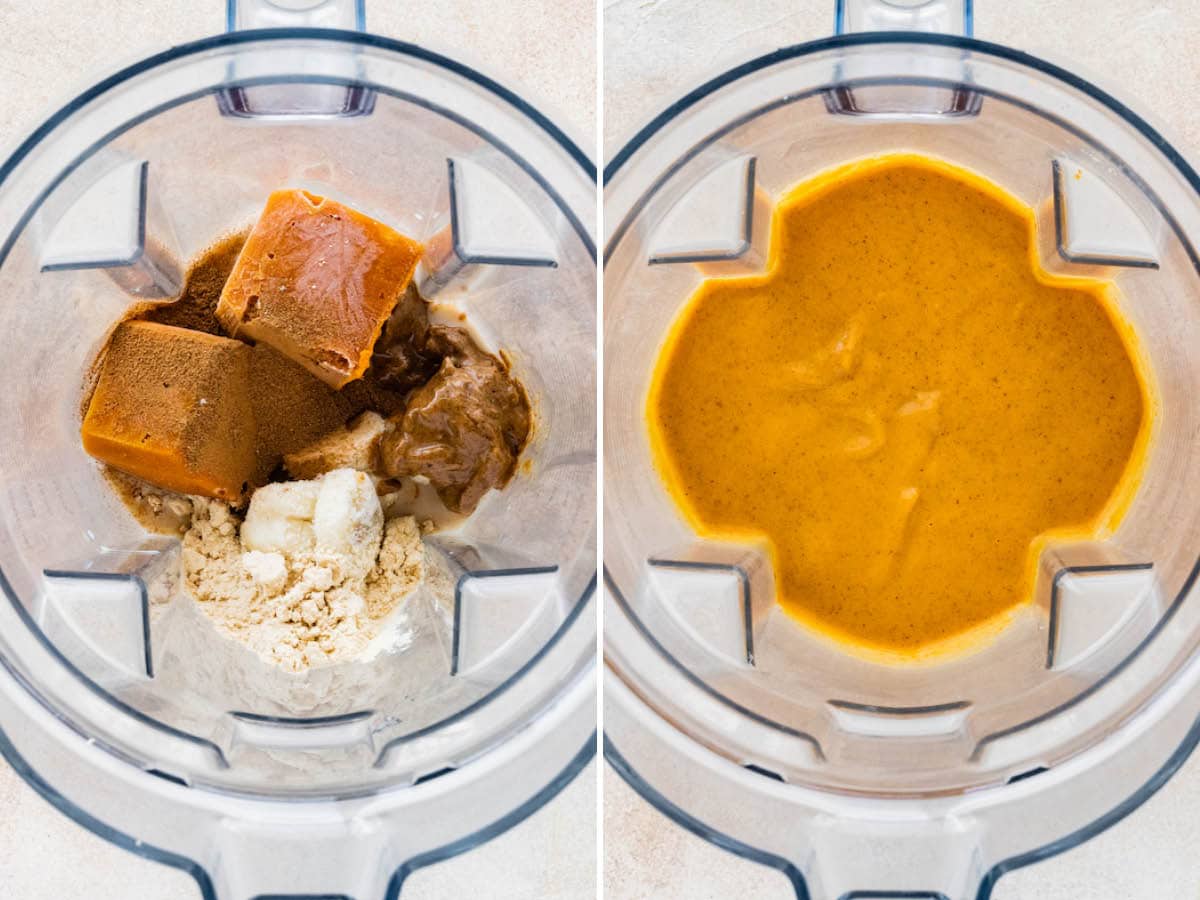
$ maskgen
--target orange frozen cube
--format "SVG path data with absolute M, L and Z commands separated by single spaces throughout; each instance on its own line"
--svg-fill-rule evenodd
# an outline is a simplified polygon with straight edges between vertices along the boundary
M 423 250 L 421 245 L 383 224 L 337 202 L 299 189 L 272 192 L 224 287 L 216 313 L 229 334 L 265 343 L 303 366 L 336 389 L 364 374 L 369 365 L 373 348 L 393 308 L 410 281 Z
M 119 325 L 106 348 L 98 381 L 81 428 L 84 451 L 102 462 L 165 489 L 238 502 L 251 481 L 255 465 L 255 423 L 248 392 L 252 349 L 240 341 L 152 322 L 132 321 Z

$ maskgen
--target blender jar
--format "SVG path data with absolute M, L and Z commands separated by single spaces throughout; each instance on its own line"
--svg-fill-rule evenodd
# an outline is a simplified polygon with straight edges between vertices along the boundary
M 1178 766 L 1196 740 L 1199 614 L 1191 597 L 1198 568 L 1197 364 L 1200 214 L 1197 175 L 1168 142 L 1126 106 L 1071 73 L 1014 50 L 971 39 L 970 3 L 840 0 L 836 37 L 779 50 L 728 71 L 687 94 L 639 132 L 606 169 L 605 390 L 606 751 L 610 761 L 644 796 L 681 824 L 725 847 L 788 873 L 800 897 L 986 897 L 1000 874 L 1078 843 L 1137 805 Z M 1121 527 L 1105 540 L 1054 547 L 1041 558 L 1034 601 L 997 640 L 969 655 L 934 664 L 889 666 L 849 655 L 803 629 L 775 603 L 770 562 L 760 547 L 701 540 L 683 520 L 653 470 L 644 411 L 651 370 L 670 325 L 702 279 L 763 270 L 773 200 L 791 186 L 840 163 L 896 151 L 924 153 L 973 169 L 1036 209 L 1040 258 L 1050 271 L 1110 278 L 1147 354 L 1158 413 L 1146 471 Z
M 39 792 L 82 824 L 124 847 L 192 873 L 205 897 L 396 897 L 408 872 L 486 841 L 540 807 L 585 766 L 594 749 L 595 324 L 594 169 L 588 158 L 547 119 L 508 89 L 458 62 L 414 46 L 362 33 L 362 3 L 232 1 L 228 34 L 174 48 L 107 77 L 53 115 L 0 166 L 0 349 L 8 367 L 9 401 L 0 406 L 0 562 L 0 751 Z M 148 534 L 133 520 L 79 444 L 81 385 L 108 331 L 132 302 L 176 295 L 185 263 L 223 234 L 251 225 L 269 192 L 287 185 L 332 195 L 424 241 L 429 249 L 417 275 L 424 294 L 452 312 L 463 311 L 487 344 L 505 350 L 531 398 L 537 424 L 524 469 L 459 526 L 425 538 L 448 594 L 423 588 L 403 606 L 404 647 L 291 679 L 218 637 L 177 585 L 179 541 Z

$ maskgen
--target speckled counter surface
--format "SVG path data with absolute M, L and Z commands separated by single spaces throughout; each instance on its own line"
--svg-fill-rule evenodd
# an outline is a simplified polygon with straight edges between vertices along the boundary
M 5 153 L 51 111 L 104 73 L 169 46 L 224 30 L 224 0 L 39 0 L 0 0 L 0 141 Z M 561 125 L 590 155 L 595 141 L 595 6 L 592 0 L 525 0 L 521 4 L 468 0 L 446 0 L 436 6 L 394 0 L 367 0 L 367 21 L 373 31 L 428 46 L 476 66 L 518 91 Z M 26 900 L 199 900 L 196 883 L 182 872 L 143 859 L 103 841 L 54 810 L 5 765 L 0 762 L 0 899 Z M 590 900 L 595 894 L 595 814 L 596 768 L 595 762 L 545 808 L 495 841 L 461 856 L 416 872 L 405 886 L 404 900 L 457 900 L 466 896 L 494 900 Z
M 1187 0 L 1156 2 L 1149 0 L 976 0 L 976 37 L 1023 49 L 1080 72 L 1150 116 L 1195 164 L 1200 154 L 1200 6 Z M 833 25 L 833 0 L 604 0 L 604 146 L 610 158 L 641 125 L 682 93 L 718 72 L 777 47 L 829 35 Z M 1170 783 L 1139 810 L 1099 837 L 1054 859 L 1003 876 L 994 894 L 996 900 L 1175 900 L 1200 897 L 1200 863 L 1194 850 L 1200 843 L 1200 755 L 1194 755 Z M 639 798 L 610 768 L 604 779 L 606 900 L 723 900 L 729 897 L 786 900 L 795 896 L 781 874 L 731 855 L 678 828 Z

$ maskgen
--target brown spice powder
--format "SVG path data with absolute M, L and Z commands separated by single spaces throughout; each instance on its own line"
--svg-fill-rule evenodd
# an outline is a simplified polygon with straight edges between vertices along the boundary
M 255 433 L 254 486 L 288 477 L 281 466 L 283 454 L 294 452 L 339 429 L 365 411 L 374 411 L 386 417 L 403 415 L 412 389 L 425 383 L 439 367 L 442 354 L 423 350 L 430 335 L 425 302 L 410 288 L 385 328 L 365 376 L 335 390 L 298 364 L 264 344 L 253 345 L 246 390 Z M 141 304 L 130 310 L 124 321 L 139 320 L 174 326 L 221 337 L 232 337 L 215 316 L 220 296 L 248 236 L 248 230 L 224 236 L 195 258 L 188 270 L 180 296 L 173 301 Z M 134 498 L 126 476 L 113 484 L 127 501 Z M 84 412 L 90 403 L 93 384 L 85 385 Z M 466 332 L 461 337 L 480 353 Z
M 264 484 L 277 474 L 284 454 L 294 452 L 337 429 L 362 412 L 372 408 L 386 415 L 404 408 L 404 395 L 385 388 L 369 375 L 336 391 L 296 363 L 262 343 L 254 346 L 248 390 L 256 425 L 256 447 L 255 484 Z M 225 236 L 199 255 L 189 268 L 180 297 L 172 302 L 144 305 L 132 311 L 130 318 L 152 321 L 221 336 L 231 336 L 215 316 L 221 293 L 249 233 L 244 231 Z
M 156 303 L 139 307 L 130 317 L 223 336 L 229 336 L 217 320 L 215 313 L 223 287 L 247 238 L 247 231 L 225 236 L 203 252 L 186 273 L 184 287 L 178 299 L 164 303 Z
M 255 480 L 258 485 L 268 482 L 286 454 L 301 449 L 340 427 L 363 410 L 352 398 L 334 390 L 303 368 L 264 344 L 253 347 L 249 382 L 250 402 L 257 423 Z

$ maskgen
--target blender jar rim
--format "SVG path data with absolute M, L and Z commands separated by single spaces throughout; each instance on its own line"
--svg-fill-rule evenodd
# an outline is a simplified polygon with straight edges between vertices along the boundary
M 783 47 L 726 70 L 684 94 L 645 123 L 610 160 L 602 176 L 607 191 L 636 163 L 640 151 L 693 107 L 732 84 L 778 64 L 829 51 L 851 48 L 925 47 L 959 50 L 1008 63 L 1074 90 L 1111 113 L 1150 145 L 1171 170 L 1182 176 L 1192 193 L 1200 194 L 1200 176 L 1183 155 L 1153 126 L 1120 100 L 1068 70 L 1027 53 L 989 42 L 961 36 L 897 31 L 841 35 Z M 656 748 L 657 753 L 678 742 L 686 743 L 721 769 L 738 766 L 738 762 L 714 750 L 679 723 L 661 715 L 620 660 L 609 657 L 605 674 L 619 707 L 633 704 L 616 719 L 625 731 L 605 736 L 604 757 L 640 796 L 683 828 L 740 856 L 782 871 L 800 899 L 809 895 L 806 877 L 794 861 L 740 841 L 732 831 L 692 815 L 692 810 L 659 789 L 636 769 L 636 757 L 645 750 L 623 753 L 617 739 L 637 733 L 637 719 L 651 715 L 673 734 L 670 742 Z M 988 899 L 996 882 L 1003 873 L 1064 852 L 1101 832 L 1141 805 L 1182 765 L 1200 740 L 1199 720 L 1170 748 L 1168 757 L 1146 778 L 1137 778 L 1124 796 L 1103 814 L 1078 823 L 1064 835 L 1028 851 L 1000 859 L 981 874 L 977 898 Z M 607 226 L 603 255 L 606 264 L 647 201 L 674 170 L 649 172 L 637 185 L 638 196 L 627 194 Z M 671 659 L 631 609 L 605 563 L 605 587 L 613 602 L 608 608 L 618 617 L 627 618 L 648 646 L 648 652 Z M 1195 665 L 1194 652 L 1175 659 L 1167 681 L 1187 680 Z M 846 896 L 896 896 L 945 897 L 933 892 L 884 891 Z M 1194 585 L 1200 563 L 1196 564 L 1171 609 L 1172 613 Z M 1054 796 L 1058 775 L 1037 781 L 1041 792 Z M 674 670 L 694 682 L 693 674 L 676 662 Z M 1184 240 L 1193 267 L 1198 260 L 1189 242 Z M 1162 708 L 1157 692 L 1145 702 Z M 1169 612 L 1148 639 L 1152 639 L 1170 617 Z M 812 789 L 811 784 L 796 785 L 799 792 Z M 921 802 L 899 797 L 898 803 Z M 780 784 L 780 791 L 788 792 L 790 785 Z
M 894 31 L 836 35 L 789 46 L 759 56 L 711 78 L 664 109 L 623 146 L 604 171 L 606 189 L 643 146 L 687 110 L 731 84 L 777 64 L 847 47 L 916 45 L 977 51 L 1048 75 L 1098 101 L 1149 141 L 1200 195 L 1200 175 L 1157 130 L 1121 101 L 1084 79 L 1038 57 L 994 43 L 956 35 Z M 795 738 L 815 743 L 812 736 L 757 712 L 705 683 L 656 638 L 631 604 L 606 562 L 602 564 L 605 585 L 619 608 L 656 653 L 668 661 L 686 680 L 740 715 Z M 779 106 L 822 93 L 829 85 L 821 84 L 758 107 L 705 136 L 656 176 L 614 227 L 604 246 L 603 259 L 607 263 L 648 201 L 682 165 L 729 130 Z M 986 736 L 979 746 L 1041 723 L 1082 702 L 1122 672 L 1164 630 L 1200 576 L 1200 556 L 1196 557 L 1182 585 L 1150 632 L 1105 676 L 1064 701 L 1016 725 Z M 1127 175 L 1149 196 L 1181 242 L 1194 269 L 1200 274 L 1200 258 L 1159 196 L 1114 156 Z M 1094 144 L 1095 139 L 1060 117 L 983 86 L 970 83 L 969 90 L 1032 111 Z M 851 85 L 897 84 L 946 86 L 945 78 L 902 77 L 845 79 Z M 904 712 L 930 712 L 932 707 L 905 708 Z
M 591 183 L 598 175 L 595 165 L 578 145 L 539 110 L 510 89 L 469 66 L 418 45 L 363 32 L 309 28 L 274 28 L 245 30 L 204 38 L 170 48 L 126 67 L 92 85 L 56 111 L 18 144 L 0 166 L 0 189 L 16 169 L 62 123 L 107 92 L 136 77 L 176 61 L 208 51 L 258 42 L 280 42 L 297 39 L 356 45 L 388 51 L 434 65 L 497 96 L 547 134 Z M 361 80 L 313 73 L 286 77 L 271 76 L 231 79 L 222 84 L 181 95 L 126 122 L 80 153 L 35 199 L 0 246 L 0 266 L 36 211 L 56 186 L 97 149 L 150 116 L 226 88 L 285 83 L 349 86 L 362 84 Z M 596 244 L 588 228 L 553 187 L 514 150 L 467 118 L 434 103 L 421 104 L 485 138 L 509 157 L 544 189 L 567 219 L 589 256 L 596 260 Z M 417 97 L 386 86 L 372 84 L 372 89 L 413 103 Z
M 360 816 L 395 823 L 433 808 L 455 793 L 482 790 L 495 797 L 472 815 L 408 838 L 413 848 L 388 846 L 380 891 L 394 899 L 412 871 L 467 851 L 505 831 L 545 805 L 588 764 L 597 751 L 594 718 L 595 639 L 594 625 L 596 565 L 587 557 L 578 581 L 587 583 L 564 597 L 563 619 L 530 659 L 482 698 L 449 718 L 457 720 L 517 683 L 539 684 L 537 699 L 489 737 L 492 741 L 454 770 L 443 770 L 403 791 L 395 780 L 372 789 L 369 803 L 356 794 L 285 796 L 180 780 L 93 738 L 66 715 L 65 705 L 44 694 L 35 675 L 6 653 L 0 653 L 0 706 L 10 712 L 0 733 L 0 753 L 36 792 L 91 833 L 144 857 L 188 872 L 206 899 L 229 887 L 219 870 L 232 866 L 208 843 L 212 832 L 243 817 L 256 828 L 255 840 L 271 840 L 272 820 L 294 802 L 344 829 Z M 543 187 L 565 219 L 563 234 L 575 234 L 592 265 L 596 257 L 594 228 L 586 212 L 595 192 L 580 193 L 579 184 L 595 186 L 597 168 L 576 142 L 517 93 L 468 66 L 414 44 L 373 35 L 329 29 L 285 28 L 245 31 L 205 38 L 173 47 L 105 76 L 52 113 L 17 144 L 0 164 L 0 186 L 19 184 L 25 170 L 76 114 L 107 102 L 116 89 L 146 73 L 157 74 L 202 58 L 245 48 L 325 45 L 333 49 L 368 49 L 428 66 L 439 77 L 476 93 L 490 109 L 499 110 L 509 135 L 519 135 L 549 165 L 562 193 L 546 182 L 546 176 L 504 142 L 492 141 Z M 151 808 L 159 816 L 165 806 L 182 828 L 172 835 L 151 833 L 127 811 Z M 29 226 L 29 212 L 13 211 L 11 232 L 0 243 L 0 259 L 7 258 L 16 236 Z M 0 571 L 0 587 L 26 625 L 31 622 L 6 573 Z M 487 141 L 492 138 L 485 127 L 458 113 L 457 123 Z M 200 94 L 256 80 L 226 77 Z M 310 75 L 296 79 L 313 83 L 344 83 L 335 78 Z M 561 677 L 535 681 L 552 661 Z M 47 195 L 36 180 L 37 198 L 28 208 L 35 211 Z M 102 140 L 108 140 L 141 119 L 136 118 Z M 516 765 L 532 777 L 511 778 Z M 87 788 L 108 781 L 107 793 Z M 339 848 L 354 836 L 338 834 Z M 257 79 L 278 84 L 286 77 Z M 508 784 L 491 781 L 508 773 Z M 434 104 L 434 112 L 452 112 Z
M 638 151 L 666 125 L 688 109 L 729 84 L 777 64 L 828 50 L 875 45 L 890 46 L 908 44 L 976 51 L 1028 67 L 1041 74 L 1048 75 L 1098 101 L 1131 125 L 1154 145 L 1179 171 L 1196 191 L 1200 194 L 1200 175 L 1159 131 L 1122 101 L 1087 80 L 1056 64 L 1029 53 L 997 43 L 953 34 L 921 33 L 906 31 L 880 31 L 836 35 L 785 46 L 742 63 L 711 78 L 674 101 L 639 129 L 617 152 L 603 169 L 603 186 L 607 186 Z M 621 235 L 616 233 L 606 242 L 605 257 Z
M 428 63 L 487 92 L 515 110 L 563 151 L 586 180 L 594 183 L 597 169 L 582 149 L 550 119 L 515 92 L 473 68 L 444 55 L 412 43 L 363 32 L 291 27 L 244 30 L 203 38 L 169 48 L 131 64 L 91 85 L 58 109 L 27 135 L 0 165 L 0 189 L 7 183 L 25 160 L 66 121 L 95 102 L 103 103 L 106 94 L 136 77 L 204 53 L 244 45 L 310 41 L 372 48 Z M 45 199 L 70 172 L 98 148 L 150 116 L 233 85 L 286 82 L 331 84 L 364 83 L 320 74 L 305 74 L 294 77 L 276 76 L 232 80 L 181 94 L 120 124 L 73 159 L 69 166 L 41 189 L 0 244 L 0 266 Z M 391 739 L 381 750 L 381 757 L 395 745 L 455 723 L 493 701 L 533 670 L 594 605 L 595 570 L 579 595 L 573 598 L 561 623 L 532 657 L 481 698 L 416 732 Z M 216 749 L 218 758 L 224 759 L 221 749 L 209 741 L 158 721 L 124 703 L 82 673 L 53 646 L 21 602 L 4 571 L 0 570 L 0 589 L 33 636 L 79 683 L 123 714 L 175 737 Z M 434 103 L 422 104 L 475 133 L 497 147 L 540 184 L 560 210 L 591 260 L 596 260 L 596 245 L 588 226 L 561 195 L 518 152 L 463 115 Z M 237 797 L 307 801 L 347 799 L 364 795 L 363 790 L 336 790 L 291 798 L 274 793 L 253 791 L 241 786 L 215 785 L 196 778 L 189 786 Z M 62 712 L 1 652 L 0 664 L 47 712 L 64 721 Z M 95 736 L 93 742 L 117 758 L 132 764 L 126 753 Z M 368 82 L 371 89 L 409 101 L 414 96 L 387 86 Z M 404 787 L 401 783 L 373 785 L 364 794 L 373 795 Z M 14 766 L 24 775 L 27 764 Z
M 489 91 L 511 106 L 552 137 L 590 179 L 595 180 L 597 167 L 584 150 L 546 115 L 514 91 L 472 67 L 414 43 L 365 32 L 324 28 L 287 27 L 242 30 L 202 38 L 176 45 L 121 68 L 88 87 L 53 113 L 22 140 L 0 165 L 0 185 L 6 180 L 16 166 L 43 139 L 71 115 L 106 92 L 132 78 L 170 62 L 210 50 L 250 43 L 303 39 L 345 43 L 386 50 L 436 65 Z M 314 77 L 323 83 L 330 83 L 328 78 Z

